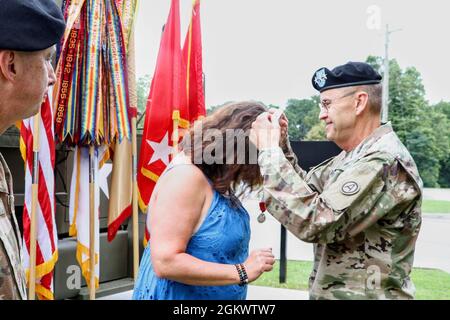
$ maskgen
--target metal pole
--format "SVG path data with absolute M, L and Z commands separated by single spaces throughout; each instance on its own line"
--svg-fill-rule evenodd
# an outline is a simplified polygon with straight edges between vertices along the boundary
M 29 287 L 28 300 L 35 300 L 36 276 L 36 244 L 37 232 L 36 228 L 37 218 L 38 195 L 39 173 L 39 151 L 40 147 L 39 142 L 40 131 L 39 133 L 40 115 L 39 111 L 38 114 L 34 116 L 33 121 L 34 126 L 33 139 L 33 162 L 32 185 L 32 202 L 30 222 L 30 234 L 29 275 Z
M 386 123 L 388 120 L 388 115 L 389 109 L 388 111 L 389 91 L 389 58 L 388 54 L 389 46 L 389 25 L 386 25 L 385 42 L 385 47 L 384 68 L 383 84 L 382 97 L 383 104 L 382 115 L 382 123 Z
M 283 226 L 281 226 L 280 248 L 280 267 L 279 282 L 281 283 L 285 283 L 286 281 L 287 266 L 286 247 L 286 228 Z
M 90 273 L 89 282 L 90 296 L 90 300 L 95 300 L 96 288 L 95 273 L 95 250 L 96 242 L 95 244 L 96 222 L 96 215 L 95 210 L 96 206 L 95 201 L 95 178 L 96 180 L 95 173 L 95 146 L 91 145 L 89 148 L 89 176 L 90 198 L 90 224 L 89 222 L 90 230 L 89 255 L 89 269 Z
M 132 189 L 132 214 L 133 236 L 133 276 L 135 281 L 137 280 L 139 268 L 139 236 L 138 213 L 138 196 L 137 173 L 137 140 L 136 117 L 132 117 L 132 180 L 133 184 Z
M 131 118 L 132 148 L 132 215 L 133 237 L 133 276 L 135 281 L 137 280 L 139 265 L 139 246 L 138 203 L 137 169 L 137 99 L 136 90 L 135 57 L 135 39 L 134 28 L 133 28 L 130 35 L 128 47 L 128 77 L 129 89 L 130 105 L 133 111 L 133 114 Z
M 385 40 L 385 50 L 384 65 L 383 88 L 382 98 L 383 102 L 382 107 L 382 123 L 386 123 L 388 121 L 389 105 L 388 107 L 389 101 L 389 48 L 390 34 L 394 33 L 403 29 L 389 30 L 389 25 L 386 25 Z

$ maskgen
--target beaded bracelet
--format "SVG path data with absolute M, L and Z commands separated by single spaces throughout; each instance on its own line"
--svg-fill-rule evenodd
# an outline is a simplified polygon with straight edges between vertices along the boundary
M 248 282 L 248 276 L 244 265 L 242 264 L 240 264 L 242 272 L 244 275 L 244 277 L 247 285 Z
M 240 285 L 243 283 L 243 273 L 241 271 L 240 266 L 241 265 L 237 264 L 235 266 L 239 276 L 240 282 L 239 286 Z
M 235 266 L 238 272 L 240 280 L 240 282 L 239 286 L 243 286 L 247 284 L 248 284 L 248 277 L 244 266 L 242 265 L 244 264 L 236 264 Z

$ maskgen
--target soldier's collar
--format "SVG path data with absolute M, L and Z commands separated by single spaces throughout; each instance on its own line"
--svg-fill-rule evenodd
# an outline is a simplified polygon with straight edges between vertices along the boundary
M 392 126 L 390 121 L 386 123 L 382 123 L 381 126 L 376 129 L 366 140 L 370 138 L 377 140 L 386 134 L 392 132 L 393 130 Z
M 383 124 L 375 130 L 358 145 L 357 147 L 350 151 L 346 153 L 346 157 L 353 158 L 354 155 L 358 155 L 365 152 L 367 150 L 377 141 L 383 136 L 393 131 L 391 123 L 392 122 L 388 122 Z

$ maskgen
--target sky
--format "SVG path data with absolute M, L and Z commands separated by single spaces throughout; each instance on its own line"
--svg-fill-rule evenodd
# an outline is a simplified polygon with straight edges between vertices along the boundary
M 442 100 L 450 101 L 450 20 L 448 16 L 450 9 L 450 1 L 444 0 L 411 1 L 401 0 L 326 0 L 316 1 L 282 0 L 201 0 L 201 22 L 203 42 L 203 67 L 206 79 L 205 94 L 207 106 L 219 105 L 229 101 L 248 100 L 258 100 L 266 104 L 285 105 L 288 99 L 308 98 L 316 93 L 311 84 L 311 79 L 315 71 L 322 67 L 332 68 L 350 61 L 364 61 L 368 55 L 384 56 L 385 30 L 386 23 L 393 30 L 402 29 L 390 35 L 389 57 L 396 59 L 402 68 L 413 66 L 421 73 L 428 100 L 433 104 Z M 171 0 L 140 0 L 136 25 L 136 76 L 153 75 L 158 52 L 161 29 L 167 18 Z M 180 0 L 181 38 L 184 41 L 190 19 L 192 0 Z

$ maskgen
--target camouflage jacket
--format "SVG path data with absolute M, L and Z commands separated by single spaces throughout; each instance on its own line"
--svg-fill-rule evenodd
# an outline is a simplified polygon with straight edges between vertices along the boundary
M 14 211 L 14 201 L 11 174 L 4 159 L 0 153 L 0 300 L 26 299 L 26 283 L 24 271 L 21 262 L 21 237 Z
M 310 280 L 310 299 L 414 299 L 415 289 L 409 276 L 412 268 L 415 246 L 421 224 L 422 182 L 413 159 L 392 129 L 390 123 L 380 127 L 351 152 L 343 152 L 306 172 L 297 165 L 297 160 L 288 143 L 284 148 L 261 150 L 258 160 L 264 180 L 264 195 L 268 211 L 290 231 L 301 240 L 314 243 L 314 265 Z

